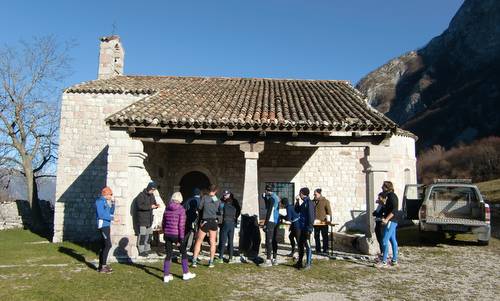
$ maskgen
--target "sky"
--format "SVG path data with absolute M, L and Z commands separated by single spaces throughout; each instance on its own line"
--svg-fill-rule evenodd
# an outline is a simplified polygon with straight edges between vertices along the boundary
M 84 0 L 78 1 L 63 0 L 29 1 L 4 0 L 4 10 L 0 22 L 0 45 L 12 45 L 35 36 L 54 35 L 59 42 L 74 41 L 76 45 L 70 51 L 73 73 L 65 81 L 65 86 L 97 78 L 99 38 L 114 33 L 120 35 L 125 52 L 124 74 L 137 75 L 207 76 L 350 80 L 354 84 L 365 75 L 393 58 L 411 50 L 421 48 L 432 38 L 444 32 L 463 0 L 426 0 L 412 1 L 390 0 L 331 0 L 325 1 L 301 0 L 193 1 L 189 0 L 177 1 Z

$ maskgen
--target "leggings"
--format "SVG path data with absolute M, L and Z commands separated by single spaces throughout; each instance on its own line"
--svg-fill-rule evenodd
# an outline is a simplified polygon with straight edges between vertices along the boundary
M 174 238 L 169 236 L 165 236 L 164 238 L 165 242 L 165 251 L 166 255 L 165 259 L 170 261 L 173 253 L 173 244 L 177 244 L 179 242 L 180 242 L 179 250 L 181 254 L 182 259 L 187 259 L 187 254 L 185 241 L 181 241 L 181 243 L 179 240 L 178 238 Z
M 99 229 L 101 237 L 101 244 L 99 252 L 99 264 L 98 269 L 100 269 L 104 266 L 107 265 L 107 259 L 109 251 L 112 245 L 111 243 L 110 234 L 110 227 L 104 227 Z
M 393 256 L 392 261 L 397 261 L 398 259 L 398 246 L 396 238 L 396 233 L 397 223 L 391 221 L 389 225 L 386 226 L 383 232 L 383 244 L 382 244 L 384 249 L 383 256 L 383 262 L 386 262 L 388 257 L 389 247 L 389 240 L 392 246 Z
M 178 237 L 171 237 L 164 235 L 165 244 L 165 248 L 166 256 L 164 262 L 164 276 L 170 275 L 171 260 L 173 252 L 173 244 L 179 243 L 179 249 L 182 258 L 181 262 L 182 266 L 183 274 L 189 273 L 188 267 L 188 263 L 186 247 L 186 238 L 184 241 L 180 241 Z

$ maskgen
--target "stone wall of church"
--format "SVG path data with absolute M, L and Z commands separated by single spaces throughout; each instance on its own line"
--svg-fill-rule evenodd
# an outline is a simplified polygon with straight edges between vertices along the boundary
M 312 190 L 319 187 L 323 188 L 323 194 L 330 200 L 334 214 L 334 221 L 342 226 L 356 218 L 365 208 L 366 202 L 366 178 L 361 160 L 364 155 L 364 147 L 296 147 L 279 144 L 266 144 L 264 150 L 259 156 L 259 187 L 262 192 L 266 182 L 289 182 L 294 183 L 296 195 L 301 187 L 307 186 Z M 163 199 L 167 199 L 174 192 L 174 188 L 179 189 L 179 182 L 185 174 L 191 171 L 201 171 L 213 182 L 217 183 L 222 189 L 230 189 L 238 199 L 242 200 L 244 176 L 244 155 L 237 146 L 195 145 L 190 145 L 151 143 L 145 143 L 145 151 L 148 155 L 145 165 L 150 176 L 160 184 L 159 192 Z M 259 206 L 263 207 L 262 199 Z
M 91 240 L 97 237 L 94 202 L 103 186 L 110 185 L 122 202 L 116 212 L 120 220 L 114 227 L 114 243 L 118 244 L 123 238 L 130 239 L 128 249 L 134 244 L 130 208 L 133 197 L 152 179 L 160 183 L 158 199 L 168 200 L 173 191 L 179 189 L 180 180 L 189 171 L 200 171 L 223 189 L 230 189 L 238 199 L 242 199 L 243 191 L 245 159 L 238 146 L 169 144 L 159 143 L 145 143 L 130 139 L 124 131 L 110 131 L 104 120 L 109 115 L 134 102 L 144 96 L 125 94 L 74 94 L 65 93 L 62 100 L 54 230 L 54 241 L 71 240 Z M 259 176 L 259 189 L 263 190 L 265 182 L 294 182 L 296 195 L 301 187 L 306 186 L 313 190 L 318 187 L 322 188 L 324 196 L 330 200 L 333 211 L 333 219 L 339 225 L 336 230 L 360 229 L 364 222 L 364 216 L 359 216 L 366 208 L 367 189 L 366 166 L 366 147 L 359 146 L 315 147 L 298 147 L 281 144 L 266 143 L 264 150 L 259 156 L 258 164 Z M 397 193 L 402 198 L 404 184 L 416 181 L 414 138 L 399 136 L 392 136 L 387 154 L 389 158 L 385 179 L 394 181 Z M 161 220 L 161 209 L 155 213 L 155 225 Z
M 70 240 L 79 241 L 92 240 L 97 237 L 94 202 L 102 187 L 106 185 L 110 131 L 104 120 L 109 115 L 136 101 L 143 96 L 128 94 L 104 94 L 64 93 L 62 98 L 60 128 L 60 140 L 58 155 L 54 233 L 54 241 Z

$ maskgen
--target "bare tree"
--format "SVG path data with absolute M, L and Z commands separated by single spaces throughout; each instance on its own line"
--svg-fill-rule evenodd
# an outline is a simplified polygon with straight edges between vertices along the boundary
M 59 119 L 59 99 L 62 80 L 69 74 L 70 68 L 68 53 L 72 44 L 60 45 L 53 36 L 34 38 L 28 42 L 22 41 L 14 47 L 6 46 L 0 49 L 0 167 L 19 170 L 26 177 L 27 199 L 31 208 L 35 227 L 42 225 L 40 211 L 36 178 L 53 174 L 53 164 L 56 159 Z

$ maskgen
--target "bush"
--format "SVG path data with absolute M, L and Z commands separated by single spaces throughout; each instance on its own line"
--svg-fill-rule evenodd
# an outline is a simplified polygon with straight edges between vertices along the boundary
M 468 145 L 461 145 L 447 150 L 439 145 L 435 145 L 429 149 L 420 153 L 417 162 L 417 171 L 419 182 L 426 184 L 431 182 L 436 178 L 469 178 L 476 182 L 480 182 L 500 178 L 500 137 L 494 136 L 475 141 Z

